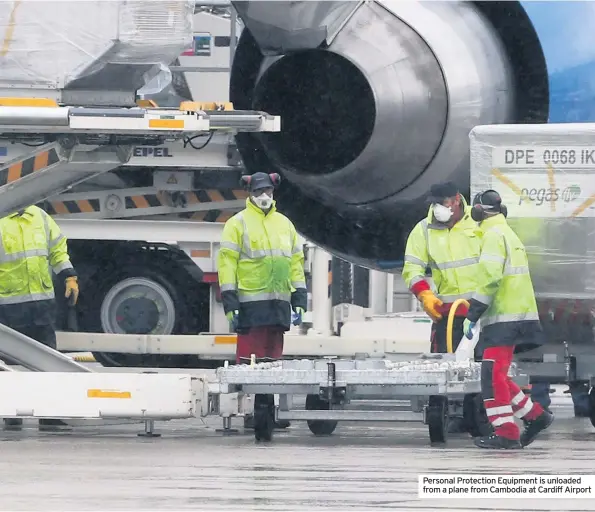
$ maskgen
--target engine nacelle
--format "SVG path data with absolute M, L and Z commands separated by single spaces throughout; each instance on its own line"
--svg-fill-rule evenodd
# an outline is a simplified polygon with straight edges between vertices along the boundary
M 239 41 L 232 70 L 230 96 L 236 108 L 262 110 L 283 117 L 281 133 L 238 134 L 238 146 L 248 171 L 279 172 L 285 179 L 277 194 L 278 206 L 305 236 L 342 258 L 367 267 L 388 269 L 391 261 L 401 260 L 409 231 L 428 211 L 427 195 L 432 183 L 453 179 L 467 192 L 469 185 L 469 131 L 478 124 L 548 121 L 548 78 L 543 54 L 534 30 L 523 8 L 516 2 L 406 2 L 389 0 L 372 2 L 233 2 L 246 27 Z

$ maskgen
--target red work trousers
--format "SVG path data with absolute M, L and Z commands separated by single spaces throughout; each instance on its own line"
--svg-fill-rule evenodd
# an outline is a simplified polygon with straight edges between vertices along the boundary
M 251 354 L 254 354 L 256 359 L 260 360 L 264 359 L 273 360 L 281 359 L 283 351 L 284 341 L 284 328 L 277 326 L 261 326 L 250 328 L 247 334 L 238 334 L 237 338 L 236 359 L 236 364 L 246 364 L 250 363 Z
M 485 349 L 483 353 L 481 376 L 482 397 L 488 418 L 495 430 L 496 435 L 510 439 L 519 440 L 521 431 L 514 421 L 515 417 L 530 420 L 537 418 L 544 410 L 538 403 L 534 404 L 531 400 L 508 375 L 509 370 L 514 354 L 514 346 L 498 346 Z

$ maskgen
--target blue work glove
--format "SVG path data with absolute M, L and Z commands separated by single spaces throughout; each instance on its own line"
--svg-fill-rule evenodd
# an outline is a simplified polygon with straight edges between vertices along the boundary
M 466 337 L 471 340 L 473 337 L 473 329 L 475 328 L 476 322 L 471 322 L 469 319 L 465 319 L 463 323 L 463 332 Z
M 295 312 L 292 316 L 292 321 L 293 325 L 297 326 L 301 324 L 303 320 L 303 316 L 305 312 L 304 308 L 298 307 L 296 309 L 295 307 Z
M 239 312 L 238 310 L 234 310 L 227 313 L 226 316 L 229 322 L 231 332 L 236 332 L 238 325 L 239 316 Z

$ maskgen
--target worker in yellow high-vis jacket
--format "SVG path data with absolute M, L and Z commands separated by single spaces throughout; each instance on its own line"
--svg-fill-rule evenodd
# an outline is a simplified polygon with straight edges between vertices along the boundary
M 423 305 L 425 311 L 433 321 L 431 335 L 431 353 L 446 353 L 447 319 L 451 306 L 458 299 L 463 298 L 469 300 L 476 288 L 479 256 L 480 252 L 480 238 L 477 224 L 470 216 L 470 208 L 454 183 L 447 182 L 432 186 L 430 193 L 431 204 L 426 218 L 422 219 L 412 230 L 407 241 L 402 276 L 408 288 Z M 455 351 L 463 336 L 462 326 L 468 308 L 461 306 L 457 309 L 453 329 L 453 348 Z M 430 267 L 435 291 L 433 291 L 426 277 L 426 271 Z
M 292 322 L 292 307 L 295 314 L 293 325 L 300 325 L 307 307 L 307 293 L 304 270 L 304 254 L 298 235 L 292 222 L 278 211 L 273 197 L 274 188 L 281 182 L 279 175 L 259 172 L 242 178 L 250 193 L 246 203 L 246 208 L 227 221 L 222 236 L 218 258 L 218 269 L 222 303 L 232 331 L 237 332 L 236 363 L 249 363 L 252 354 L 259 361 L 276 360 L 282 357 L 285 331 L 289 330 Z M 247 415 L 244 421 L 244 427 L 262 428 L 261 420 L 255 419 L 258 411 L 258 418 L 269 417 L 269 421 L 274 421 L 274 395 L 255 395 L 254 404 L 255 416 Z M 289 427 L 289 421 L 275 423 L 277 427 Z
M 477 224 L 470 216 L 470 209 L 456 185 L 450 181 L 433 185 L 430 191 L 430 207 L 426 218 L 422 219 L 412 230 L 407 241 L 402 275 L 406 285 L 422 304 L 425 311 L 432 320 L 430 347 L 432 353 L 447 353 L 447 321 L 452 304 L 458 299 L 470 299 L 476 288 L 479 256 L 480 252 L 480 239 Z M 466 306 L 462 305 L 456 310 L 453 327 L 453 350 L 456 350 L 463 336 L 463 324 L 467 310 Z M 461 416 L 452 416 L 449 422 L 449 432 L 458 433 L 467 431 L 469 427 Z M 433 290 L 426 276 L 426 270 L 430 269 L 435 290 Z M 477 402 L 476 406 L 480 408 L 481 404 Z
M 477 438 L 474 443 L 480 448 L 497 449 L 517 449 L 531 444 L 540 433 L 552 424 L 554 417 L 539 404 L 532 401 L 509 376 L 509 372 L 516 346 L 520 344 L 537 347 L 545 341 L 543 335 L 525 247 L 506 221 L 507 211 L 499 193 L 493 189 L 476 194 L 473 203 L 472 217 L 479 223 L 482 230 L 482 245 L 480 259 L 480 278 L 477 289 L 470 301 L 470 306 L 463 327 L 465 335 L 471 340 L 476 322 L 481 319 L 481 332 L 478 347 L 483 352 L 481 374 L 481 389 L 487 415 L 494 428 L 494 434 Z M 524 420 L 525 428 L 522 435 L 515 421 L 515 417 Z
M 5 325 L 52 348 L 56 349 L 55 316 L 55 296 L 52 275 L 52 271 L 65 282 L 65 294 L 72 304 L 76 303 L 79 292 L 76 273 L 71 263 L 67 250 L 67 241 L 54 220 L 45 212 L 36 206 L 31 206 L 0 219 L 0 323 Z M 40 420 L 40 425 L 54 425 L 63 423 L 56 420 Z M 5 424 L 13 426 L 21 424 L 21 420 L 5 420 Z
M 232 330 L 238 333 L 236 355 L 236 363 L 248 363 L 252 354 L 258 359 L 279 359 L 282 355 L 285 331 L 289 330 L 292 322 L 292 307 L 295 314 L 294 325 L 300 325 L 307 306 L 307 294 L 304 271 L 304 255 L 301 243 L 293 223 L 276 209 L 273 192 L 280 179 L 279 175 L 259 172 L 243 178 L 251 195 L 246 201 L 246 208 L 227 221 L 223 231 L 218 259 L 218 271 L 222 302 Z

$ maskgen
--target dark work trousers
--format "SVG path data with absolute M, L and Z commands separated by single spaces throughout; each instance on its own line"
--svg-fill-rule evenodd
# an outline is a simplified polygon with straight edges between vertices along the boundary
M 285 328 L 279 326 L 260 326 L 249 328 L 248 333 L 239 333 L 237 337 L 236 360 L 236 364 L 249 364 L 253 353 L 257 361 L 267 360 L 271 361 L 281 359 L 283 352 Z
M 551 398 L 549 392 L 550 384 L 546 382 L 540 382 L 536 383 L 532 383 L 531 386 L 531 393 L 530 393 L 532 401 L 538 403 L 545 409 L 549 409 L 551 402 Z
M 10 327 L 15 330 L 55 350 L 57 346 L 56 333 L 53 325 L 30 325 L 28 326 L 22 326 Z
M 53 349 L 56 349 L 57 343 L 55 330 L 53 324 L 37 325 L 10 325 L 11 322 L 4 318 L 6 325 L 14 330 L 43 344 Z M 56 425 L 60 425 L 63 423 L 59 420 L 49 419 L 40 419 L 38 424 L 47 426 Z M 22 420 L 17 418 L 12 419 L 5 419 L 4 422 L 7 426 L 18 426 L 22 424 Z M 4 358 L 7 364 L 16 364 L 16 362 L 12 361 L 8 358 Z
M 21 333 L 51 348 L 56 348 L 55 320 L 56 316 L 56 303 L 54 299 L 48 300 L 34 301 L 18 304 L 0 305 L 0 322 L 8 327 Z
M 53 349 L 57 347 L 56 333 L 53 325 L 29 325 L 25 326 L 17 325 L 10 325 L 6 323 L 3 324 L 18 332 L 43 344 Z M 8 364 L 18 364 L 17 362 L 10 360 L 10 358 L 5 358 L 5 362 Z
M 448 319 L 446 313 L 441 320 L 432 323 L 431 334 L 431 353 L 447 353 L 447 329 Z M 453 334 L 452 338 L 453 344 L 453 350 L 455 352 L 463 336 L 463 323 L 465 319 L 465 316 L 455 316 L 453 324 Z

